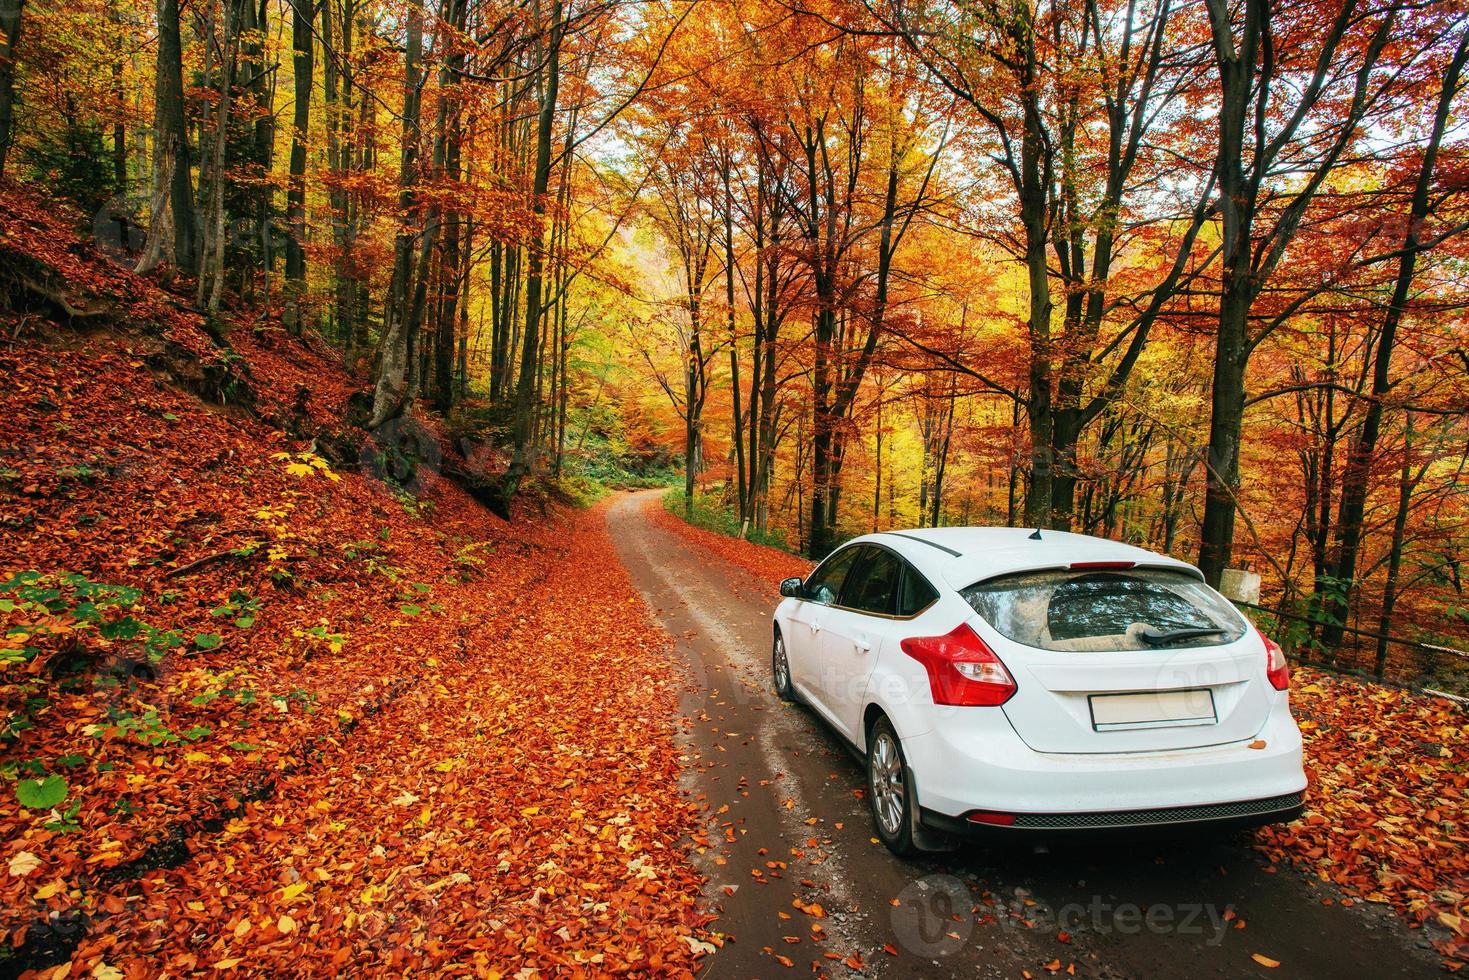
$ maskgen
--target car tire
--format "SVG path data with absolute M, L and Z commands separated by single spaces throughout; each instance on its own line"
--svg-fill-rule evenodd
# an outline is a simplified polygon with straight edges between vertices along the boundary
M 778 629 L 774 633 L 772 648 L 772 673 L 775 691 L 780 700 L 787 702 L 795 702 L 797 698 L 792 684 L 788 656 L 782 635 Z
M 915 830 L 920 836 L 918 802 L 912 773 L 907 764 L 900 740 L 891 723 L 885 716 L 879 716 L 873 724 L 867 740 L 867 794 L 877 835 L 892 853 L 900 857 L 912 857 L 922 852 L 921 840 L 915 838 Z

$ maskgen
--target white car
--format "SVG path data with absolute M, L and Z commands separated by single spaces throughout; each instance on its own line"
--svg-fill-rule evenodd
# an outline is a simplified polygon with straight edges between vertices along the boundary
M 772 662 L 776 692 L 784 699 L 806 702 L 867 762 L 869 802 L 880 838 L 898 855 L 950 846 L 960 836 L 1194 824 L 1244 826 L 1291 820 L 1301 812 L 1305 787 L 1301 736 L 1289 709 L 1286 656 L 1188 563 L 1123 544 L 1071 533 L 1004 528 L 943 528 L 879 533 L 856 538 L 831 554 L 808 578 L 781 582 L 782 601 L 775 614 Z

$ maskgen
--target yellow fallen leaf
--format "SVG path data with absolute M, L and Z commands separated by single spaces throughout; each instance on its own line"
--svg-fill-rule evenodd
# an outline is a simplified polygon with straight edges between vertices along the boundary
M 299 882 L 287 886 L 282 890 L 281 903 L 289 903 L 306 891 L 309 887 L 309 882 Z
M 1259 953 L 1254 953 L 1251 958 L 1260 965 L 1267 968 L 1275 968 L 1279 966 L 1280 962 L 1264 955 Z
M 61 889 L 61 882 L 53 882 L 37 889 L 34 895 L 35 900 L 42 901 L 49 899 L 58 893 Z
M 289 915 L 281 915 L 278 919 L 276 924 L 278 931 L 284 934 L 288 934 L 296 930 L 297 925 L 294 919 Z
M 228 958 L 217 961 L 213 964 L 213 968 L 223 970 L 232 969 L 241 962 L 241 958 Z

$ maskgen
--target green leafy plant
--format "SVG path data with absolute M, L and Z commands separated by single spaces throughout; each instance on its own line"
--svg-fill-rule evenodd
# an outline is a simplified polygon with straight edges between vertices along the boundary
M 15 791 L 16 797 L 20 804 L 28 809 L 47 810 L 59 805 L 68 796 L 69 788 L 66 780 L 61 776 L 52 774 L 39 779 L 23 779 L 17 782 Z
M 245 591 L 235 590 L 230 593 L 229 601 L 210 611 L 213 617 L 230 617 L 237 628 L 248 629 L 254 625 L 261 606 L 260 600 L 253 598 Z

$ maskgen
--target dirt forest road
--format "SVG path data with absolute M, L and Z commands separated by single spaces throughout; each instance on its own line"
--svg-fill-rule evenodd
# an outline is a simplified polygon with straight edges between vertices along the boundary
M 861 767 L 810 711 L 777 701 L 770 686 L 769 654 L 775 583 L 761 583 L 657 523 L 647 509 L 659 506 L 655 492 L 628 495 L 608 508 L 608 527 L 631 577 L 674 640 L 688 670 L 682 725 L 686 789 L 709 807 L 708 847 L 700 858 L 709 902 L 722 910 L 715 928 L 734 938 L 706 962 L 705 976 L 737 978 L 850 973 L 845 961 L 856 955 L 866 976 L 1036 977 L 1075 975 L 1079 977 L 1418 977 L 1439 975 L 1438 959 L 1417 935 L 1379 905 L 1339 906 L 1336 892 L 1290 868 L 1270 869 L 1244 835 L 1224 839 L 1059 847 L 1038 854 L 1030 846 L 1002 849 L 967 846 L 955 853 L 909 864 L 896 859 L 873 839 Z

